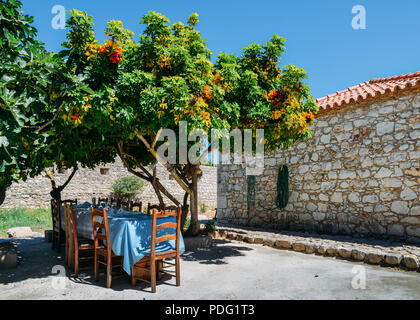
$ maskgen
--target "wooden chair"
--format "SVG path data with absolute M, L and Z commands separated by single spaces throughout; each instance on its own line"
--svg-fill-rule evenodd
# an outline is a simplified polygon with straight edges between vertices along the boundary
M 53 228 L 52 239 L 52 249 L 57 251 L 60 252 L 61 250 L 61 243 L 63 235 L 62 233 L 61 226 L 61 204 L 59 200 L 51 199 L 51 206 L 52 224 Z
M 165 210 L 173 211 L 177 211 L 178 209 L 178 207 L 174 205 L 170 205 L 172 206 L 165 206 Z M 181 208 L 182 210 L 182 207 Z
M 141 212 L 142 212 L 142 204 L 141 200 L 140 202 L 135 202 L 131 201 L 130 203 L 130 207 L 129 209 L 130 211 L 134 211 L 135 208 L 138 208 L 138 211 Z
M 150 254 L 146 256 L 133 266 L 131 270 L 131 279 L 133 288 L 136 284 L 136 280 L 144 281 L 151 284 L 152 292 L 156 293 L 156 287 L 157 269 L 159 269 L 159 273 L 171 275 L 176 277 L 176 286 L 180 286 L 180 230 L 181 210 L 179 207 L 176 211 L 169 211 L 167 210 L 158 212 L 156 209 L 153 209 L 152 218 L 151 241 L 151 245 Z M 156 244 L 169 240 L 175 240 L 175 250 L 171 250 L 157 253 L 155 252 Z M 175 229 L 176 234 L 167 234 L 156 238 L 156 231 L 165 229 Z M 166 217 L 171 217 L 169 216 L 176 217 L 176 223 L 169 222 L 158 224 L 157 220 Z M 137 269 L 143 275 L 142 271 L 148 271 L 150 275 L 150 281 L 142 277 L 137 277 L 136 273 Z M 169 271 L 163 270 L 167 265 L 175 267 L 175 271 Z M 169 258 L 175 258 L 175 263 L 164 261 Z M 160 269 L 159 263 L 162 265 Z M 145 267 L 146 264 L 149 267 Z
M 66 225 L 66 261 L 69 266 L 74 268 L 75 277 L 78 277 L 79 267 L 80 261 L 93 260 L 94 256 L 94 247 L 93 243 L 89 240 L 85 239 L 79 239 L 77 232 L 75 215 L 74 212 L 74 206 L 67 202 L 64 206 L 65 219 Z
M 107 205 L 108 203 L 108 198 L 98 198 L 98 203 L 97 203 L 98 205 L 103 204 Z
M 94 277 L 96 281 L 99 281 L 99 264 L 105 265 L 107 270 L 107 288 L 111 288 L 112 276 L 112 269 L 119 267 L 123 267 L 123 256 L 118 256 L 112 251 L 106 209 L 98 210 L 91 208 L 91 213 L 93 230 L 94 246 Z M 101 221 L 97 221 L 97 217 L 102 217 Z M 102 233 L 98 231 L 100 229 Z M 103 242 L 106 241 L 106 244 Z
M 148 202 L 147 213 L 147 214 L 151 214 L 153 209 L 158 209 L 156 210 L 161 211 L 163 209 L 160 204 L 158 205 L 152 205 L 149 203 Z
M 69 204 L 77 205 L 78 201 L 77 198 L 75 199 L 70 199 L 62 200 L 61 203 L 62 205 L 66 203 L 71 203 Z

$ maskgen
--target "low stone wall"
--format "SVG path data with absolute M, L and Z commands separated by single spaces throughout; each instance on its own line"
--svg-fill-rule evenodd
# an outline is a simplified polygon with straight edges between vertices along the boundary
M 412 92 L 406 95 L 393 97 L 380 103 L 349 107 L 318 116 L 313 127 L 313 136 L 309 141 L 298 143 L 288 150 L 266 155 L 264 173 L 255 178 L 255 208 L 247 208 L 247 179 L 243 165 L 220 165 L 218 180 L 218 208 L 217 217 L 223 222 L 241 225 L 287 229 L 301 229 L 325 233 L 372 235 L 383 237 L 392 236 L 403 238 L 420 238 L 420 111 L 420 93 Z M 276 209 L 277 183 L 278 168 L 285 163 L 289 169 L 289 203 L 284 210 Z
M 109 197 L 112 191 L 112 184 L 118 177 L 131 175 L 123 165 L 121 160 L 118 157 L 114 163 L 104 165 L 93 170 L 80 168 L 62 194 L 62 199 L 72 199 L 77 198 L 79 202 L 91 201 L 93 193 L 98 197 Z M 51 185 L 50 180 L 43 174 L 35 178 L 23 182 L 15 183 L 8 189 L 5 202 L 0 208 L 12 208 L 16 207 L 33 208 L 49 208 Z M 217 189 L 216 185 L 217 177 L 217 167 L 202 166 L 203 175 L 199 183 L 199 204 L 203 204 L 210 208 L 215 208 L 217 200 Z M 157 175 L 163 185 L 181 202 L 183 201 L 184 192 L 175 180 L 170 179 L 168 171 L 162 166 L 158 164 L 157 169 Z M 159 203 L 152 186 L 148 183 L 146 183 L 145 188 L 137 197 L 144 203 Z M 57 181 L 60 185 L 66 181 L 72 170 L 67 170 L 66 172 L 56 174 Z M 171 203 L 165 196 L 166 202 Z M 100 173 L 102 168 L 104 174 Z

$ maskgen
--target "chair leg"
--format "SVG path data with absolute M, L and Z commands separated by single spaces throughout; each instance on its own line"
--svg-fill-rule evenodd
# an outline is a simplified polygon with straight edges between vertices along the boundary
M 150 263 L 150 278 L 152 293 L 155 293 L 156 291 L 156 262 L 155 260 L 151 260 Z
M 99 281 L 99 267 L 98 256 L 95 251 L 94 260 L 94 277 L 95 281 Z
M 135 272 L 135 268 L 133 267 L 131 267 L 131 284 L 133 288 L 135 287 L 136 283 Z
M 111 288 L 112 278 L 112 261 L 111 257 L 107 257 L 107 288 Z
M 176 261 L 175 265 L 176 263 L 175 269 L 176 267 L 176 286 L 180 286 L 180 260 L 179 256 L 176 257 Z
M 77 279 L 78 275 L 79 267 L 79 262 L 78 249 L 76 248 L 74 248 L 75 253 L 74 256 L 74 266 L 75 276 Z

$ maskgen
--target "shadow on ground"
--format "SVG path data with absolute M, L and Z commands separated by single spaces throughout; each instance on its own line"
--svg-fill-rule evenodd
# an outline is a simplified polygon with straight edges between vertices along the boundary
M 197 249 L 192 251 L 186 252 L 182 255 L 182 260 L 189 261 L 195 261 L 204 264 L 227 264 L 225 258 L 232 257 L 240 256 L 244 256 L 244 251 L 249 251 L 253 250 L 253 249 L 235 244 L 235 246 L 219 246 L 217 245 L 229 243 L 229 241 L 226 241 L 217 239 L 213 239 L 213 247 L 209 249 Z
M 64 246 L 62 246 L 62 252 L 58 253 L 51 249 L 51 243 L 45 242 L 44 237 L 32 237 L 13 239 L 12 241 L 17 244 L 17 249 L 19 256 L 19 261 L 17 267 L 13 268 L 0 270 L 0 284 L 5 284 L 18 283 L 27 280 L 47 278 L 55 274 L 53 271 L 53 266 L 61 266 L 65 268 L 66 276 L 70 282 L 101 287 L 106 287 L 106 277 L 104 271 L 100 273 L 99 282 L 94 281 L 93 266 L 79 272 L 79 278 L 75 278 L 72 270 L 67 267 L 64 261 Z M 237 244 L 235 246 L 225 245 L 228 241 L 213 239 L 213 248 L 207 249 L 197 249 L 183 253 L 181 256 L 181 269 L 183 261 L 194 261 L 203 264 L 216 264 L 218 265 L 227 264 L 226 258 L 244 256 L 244 252 L 254 250 Z M 112 290 L 119 291 L 131 288 L 130 277 L 123 271 L 124 275 L 120 278 L 113 278 L 112 283 Z M 150 290 L 148 283 L 138 281 L 134 289 L 147 291 Z M 168 285 L 173 285 L 174 279 L 169 276 L 165 275 L 161 281 Z

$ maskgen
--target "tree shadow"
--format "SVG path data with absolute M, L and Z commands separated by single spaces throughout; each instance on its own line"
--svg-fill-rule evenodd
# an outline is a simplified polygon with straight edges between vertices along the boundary
M 68 273 L 68 271 L 64 261 L 64 244 L 62 247 L 61 253 L 58 253 L 51 248 L 51 243 L 46 242 L 43 237 L 28 237 L 26 238 L 0 239 L 1 242 L 9 242 L 14 243 L 17 247 L 18 259 L 18 263 L 16 267 L 0 270 L 0 284 L 6 284 L 24 281 L 28 279 L 41 278 L 45 278 L 53 275 L 53 266 L 63 266 Z
M 248 247 L 237 245 L 225 245 L 226 243 L 230 243 L 232 242 L 216 239 L 212 239 L 213 246 L 207 249 L 201 248 L 186 252 L 182 254 L 181 258 L 185 261 L 194 261 L 203 264 L 214 264 L 218 265 L 227 264 L 227 262 L 223 259 L 230 257 L 245 256 L 244 251 L 250 251 L 255 250 Z

